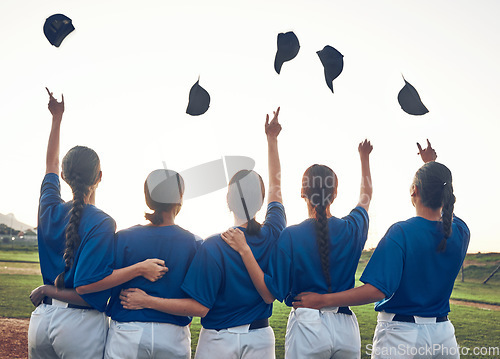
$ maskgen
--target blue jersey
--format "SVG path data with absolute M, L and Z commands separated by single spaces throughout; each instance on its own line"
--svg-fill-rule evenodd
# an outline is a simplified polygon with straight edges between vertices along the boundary
M 187 296 L 181 289 L 184 278 L 197 249 L 199 241 L 189 232 L 176 225 L 159 227 L 138 225 L 117 233 L 115 245 L 115 268 L 123 268 L 151 258 L 156 258 L 164 260 L 169 270 L 162 278 L 155 282 L 151 282 L 143 277 L 137 277 L 132 280 L 112 289 L 112 295 L 106 313 L 114 320 L 122 322 L 128 322 L 132 321 L 169 323 L 181 326 L 185 326 L 191 322 L 192 317 L 173 315 L 150 309 L 134 310 L 123 309 L 119 297 L 121 289 L 128 288 L 139 288 L 152 296 L 166 298 L 186 298 Z
M 206 239 L 198 251 L 185 278 L 182 288 L 188 295 L 206 307 L 210 309 L 207 315 L 201 319 L 201 323 L 205 329 L 223 329 L 252 323 L 254 320 L 268 318 L 272 313 L 272 304 L 266 304 L 257 291 L 248 273 L 240 255 L 224 242 L 218 234 Z M 245 234 L 246 239 L 256 259 L 263 271 L 267 271 L 269 256 L 272 248 L 280 234 L 287 224 L 283 204 L 276 202 L 271 202 L 268 206 L 265 221 L 258 235 L 248 235 L 245 228 L 239 227 Z
M 114 234 L 116 226 L 114 220 L 107 214 L 92 205 L 85 205 L 83 211 L 78 232 L 82 241 L 75 254 L 73 266 L 65 274 L 65 288 L 74 288 L 99 281 L 112 273 L 113 269 L 113 246 Z M 42 184 L 38 220 L 38 240 L 40 264 L 44 284 L 54 284 L 55 279 L 65 268 L 63 257 L 65 246 L 65 231 L 69 221 L 72 202 L 66 203 L 61 199 L 59 177 L 54 173 L 47 173 Z M 83 299 L 90 305 L 103 312 L 110 294 L 110 290 L 82 295 Z
M 328 293 L 328 286 L 322 269 L 320 257 L 316 239 L 315 223 L 314 219 L 308 219 L 300 224 L 288 227 L 283 231 L 273 252 L 269 266 L 269 273 L 264 277 L 268 290 L 280 301 L 284 301 L 290 307 L 295 296 L 302 292 Z M 355 274 L 359 259 L 367 238 L 369 219 L 366 210 L 361 207 L 356 207 L 349 215 L 341 219 L 334 217 L 328 218 L 328 223 L 330 242 L 330 251 L 329 255 L 331 286 L 332 292 L 338 292 L 354 288 Z
M 470 237 L 469 229 L 463 221 L 457 217 L 453 217 L 452 234 L 447 241 L 447 246 L 445 252 L 438 252 L 437 248 L 443 237 L 442 222 L 428 220 L 421 217 L 414 217 L 405 221 L 399 222 L 391 226 L 376 248 L 360 280 L 374 286 L 385 294 L 387 298 L 375 304 L 375 310 L 398 314 L 411 315 L 426 317 L 439 317 L 447 315 L 450 311 L 449 300 L 455 281 L 466 254 Z

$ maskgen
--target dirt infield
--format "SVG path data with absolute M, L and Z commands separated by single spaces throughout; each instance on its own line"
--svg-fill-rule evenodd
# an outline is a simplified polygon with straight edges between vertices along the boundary
M 29 323 L 29 319 L 0 318 L 0 358 L 2 359 L 27 358 L 27 335 Z

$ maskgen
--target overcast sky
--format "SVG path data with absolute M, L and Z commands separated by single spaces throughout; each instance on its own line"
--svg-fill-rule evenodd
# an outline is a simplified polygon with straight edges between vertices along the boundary
M 45 85 L 59 98 L 63 92 L 67 103 L 61 131 L 61 157 L 77 143 L 94 148 L 101 158 L 103 178 L 97 193 L 97 206 L 109 213 L 121 229 L 144 221 L 143 183 L 148 173 L 167 164 L 168 168 L 180 171 L 228 155 L 250 156 L 267 184 L 267 148 L 263 129 L 265 115 L 280 105 L 283 130 L 279 139 L 283 178 L 283 196 L 289 224 L 300 223 L 308 214 L 300 194 L 301 175 L 311 163 L 328 164 L 339 177 L 338 197 L 331 208 L 334 216 L 345 216 L 358 200 L 360 175 L 357 144 L 366 137 L 375 145 L 371 160 L 374 188 L 367 248 L 374 247 L 391 224 L 415 215 L 408 192 L 414 174 L 421 164 L 415 143 L 430 139 L 438 154 L 438 160 L 452 169 L 456 199 L 455 213 L 469 224 L 472 235 L 469 251 L 500 251 L 499 231 L 496 221 L 497 182 L 500 174 L 498 156 L 500 59 L 500 4 L 496 1 L 367 1 L 280 1 L 126 1 L 5 0 L 0 2 L 0 152 L 1 158 L 0 213 L 14 213 L 19 220 L 36 225 L 39 190 L 45 169 L 45 151 L 51 122 Z M 185 202 L 177 223 L 203 237 L 224 230 L 233 223 L 225 202 L 225 189 Z M 41 30 L 46 17 L 59 12 L 71 18 L 76 29 L 58 48 L 51 46 Z M 333 46 L 344 55 L 344 72 L 333 82 L 334 94 L 327 88 L 317 51 L 327 45 Z M 294 30 L 302 48 L 295 59 L 283 65 L 280 76 L 273 70 L 277 34 Z M 404 84 L 401 74 L 416 88 L 430 113 L 412 117 L 401 110 L 396 96 Z M 200 83 L 211 95 L 210 110 L 196 118 L 185 114 L 189 91 L 200 75 Z M 72 199 L 68 185 L 63 184 L 63 198 Z

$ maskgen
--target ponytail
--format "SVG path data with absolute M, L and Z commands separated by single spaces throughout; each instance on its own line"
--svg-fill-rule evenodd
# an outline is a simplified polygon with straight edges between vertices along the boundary
M 253 218 L 251 220 L 247 222 L 247 226 L 246 230 L 247 234 L 252 235 L 258 235 L 260 232 L 262 225 Z
M 453 193 L 452 178 L 451 171 L 444 165 L 434 161 L 427 163 L 420 168 L 415 175 L 414 184 L 419 190 L 423 206 L 436 210 L 442 208 L 441 216 L 443 231 L 443 237 L 437 248 L 438 253 L 446 250 L 447 239 L 452 235 L 452 224 L 454 205 L 456 199 Z
M 154 210 L 154 212 L 152 213 L 145 213 L 145 216 L 146 220 L 150 221 L 154 226 L 161 225 L 163 222 L 163 218 L 162 211 L 160 210 Z
M 444 237 L 439 244 L 437 249 L 439 253 L 440 252 L 445 251 L 446 247 L 447 239 L 451 236 L 452 232 L 452 219 L 454 207 L 455 199 L 453 192 L 453 188 L 451 183 L 445 183 L 443 186 L 443 199 L 442 218 Z

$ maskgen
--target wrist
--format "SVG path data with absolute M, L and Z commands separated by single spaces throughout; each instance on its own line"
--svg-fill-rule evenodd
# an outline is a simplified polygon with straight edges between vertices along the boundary
M 267 135 L 267 139 L 268 143 L 277 143 L 277 137 L 275 136 Z
M 249 255 L 253 255 L 249 246 L 246 243 L 246 245 L 239 249 L 238 252 L 242 257 Z

